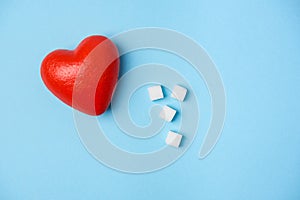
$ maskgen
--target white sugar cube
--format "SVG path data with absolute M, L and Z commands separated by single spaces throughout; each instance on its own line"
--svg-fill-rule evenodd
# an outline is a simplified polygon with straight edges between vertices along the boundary
M 165 141 L 167 145 L 168 145 L 178 148 L 180 145 L 182 139 L 182 135 L 179 134 L 171 131 L 169 131 L 167 137 Z
M 176 99 L 180 101 L 184 101 L 187 91 L 187 89 L 178 85 L 176 85 L 173 89 L 171 96 L 171 97 Z
M 162 109 L 162 111 L 160 113 L 160 117 L 166 121 L 169 122 L 171 122 L 174 117 L 176 113 L 176 110 L 173 109 L 168 106 L 164 106 Z
M 156 85 L 156 86 L 149 87 L 148 90 L 149 95 L 151 100 L 153 101 L 155 100 L 162 99 L 164 97 L 161 86 L 160 85 Z

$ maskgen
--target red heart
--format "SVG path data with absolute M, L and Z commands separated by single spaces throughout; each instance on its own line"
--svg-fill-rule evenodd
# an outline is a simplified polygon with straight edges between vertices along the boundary
M 41 65 L 41 76 L 48 89 L 58 98 L 68 105 L 80 111 L 90 115 L 100 115 L 108 108 L 117 82 L 119 70 L 119 59 L 118 50 L 111 40 L 103 36 L 90 36 L 82 41 L 75 50 L 56 50 L 47 55 L 44 59 Z

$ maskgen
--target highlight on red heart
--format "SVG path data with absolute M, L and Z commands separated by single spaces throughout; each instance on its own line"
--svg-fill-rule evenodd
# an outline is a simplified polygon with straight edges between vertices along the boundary
M 111 101 L 118 78 L 119 70 L 119 56 L 118 49 L 111 40 L 104 36 L 94 35 L 86 38 L 73 50 L 66 50 L 62 49 L 56 50 L 50 53 L 43 59 L 40 72 L 43 81 L 46 86 L 55 96 L 66 104 L 86 114 L 94 116 L 100 115 L 106 111 Z

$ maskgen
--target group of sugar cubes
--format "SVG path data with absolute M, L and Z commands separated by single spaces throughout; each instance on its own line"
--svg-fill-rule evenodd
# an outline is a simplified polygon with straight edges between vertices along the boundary
M 169 131 L 166 140 L 166 144 L 175 147 L 179 148 L 182 139 L 182 135 L 171 131 Z M 156 86 L 149 87 L 148 90 L 150 98 L 153 101 L 158 100 L 164 98 L 164 96 L 162 91 L 162 87 L 159 85 L 154 85 Z M 184 101 L 187 91 L 187 89 L 178 85 L 176 85 L 173 89 L 171 95 L 171 97 L 176 99 L 180 101 Z M 168 106 L 164 106 L 161 112 L 160 113 L 160 117 L 166 121 L 171 122 L 175 115 L 176 114 L 176 110 Z

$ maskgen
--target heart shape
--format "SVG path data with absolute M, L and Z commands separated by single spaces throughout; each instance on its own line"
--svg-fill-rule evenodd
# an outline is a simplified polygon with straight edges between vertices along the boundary
M 117 48 L 111 40 L 103 36 L 96 35 L 87 37 L 73 50 L 65 50 L 61 49 L 53 51 L 46 56 L 42 62 L 41 67 L 41 77 L 47 88 L 58 98 L 68 105 L 84 113 L 95 116 L 104 113 L 110 104 L 114 89 L 118 80 L 119 66 L 119 56 Z

